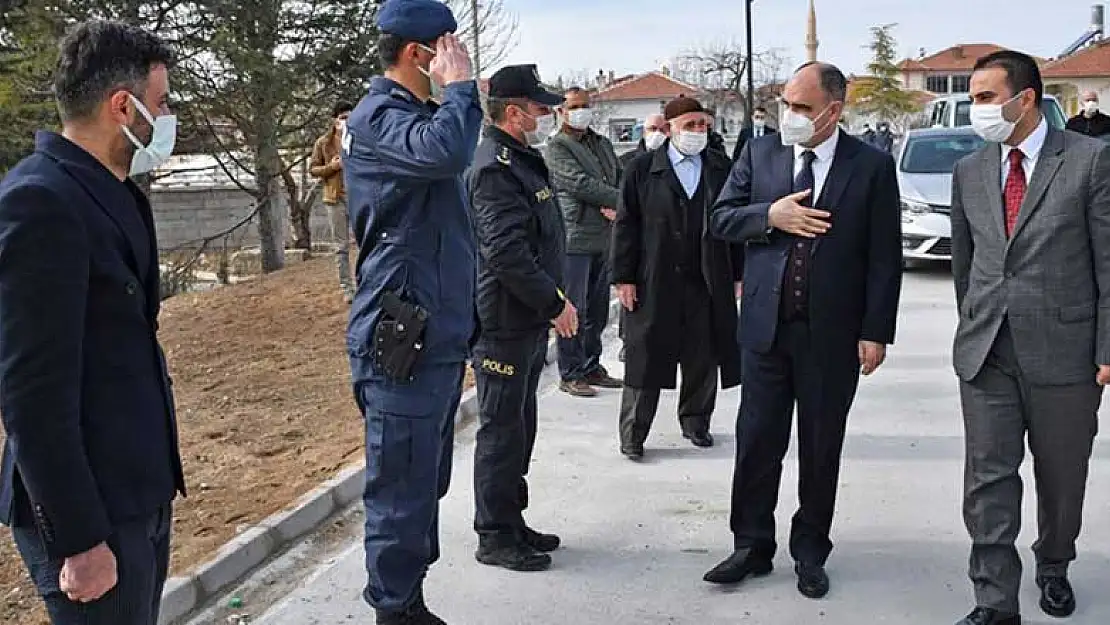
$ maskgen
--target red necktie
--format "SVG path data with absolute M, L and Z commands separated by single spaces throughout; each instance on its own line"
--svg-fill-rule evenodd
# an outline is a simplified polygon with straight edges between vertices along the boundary
M 1021 206 L 1026 192 L 1027 186 L 1023 164 L 1024 155 L 1019 149 L 1015 148 L 1009 152 L 1008 157 L 1010 164 L 1010 168 L 1003 191 L 1005 206 L 1005 223 L 1007 238 L 1012 235 L 1017 222 Z

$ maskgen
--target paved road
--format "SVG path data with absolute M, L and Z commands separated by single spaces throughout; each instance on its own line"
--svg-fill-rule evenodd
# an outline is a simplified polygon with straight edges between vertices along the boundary
M 453 625 L 621 625 L 666 623 L 787 625 L 881 623 L 934 625 L 954 622 L 967 612 L 972 598 L 964 576 L 968 545 L 959 515 L 962 443 L 955 384 L 948 356 L 955 316 L 949 279 L 943 272 L 914 272 L 906 278 L 898 343 L 881 372 L 863 383 L 851 418 L 834 540 L 838 543 L 828 566 L 834 589 L 824 601 L 809 601 L 797 595 L 788 555 L 780 550 L 775 574 L 726 592 L 703 583 L 700 576 L 728 552 L 727 518 L 737 392 L 722 392 L 713 428 L 720 445 L 705 452 L 684 444 L 675 419 L 675 397 L 665 396 L 643 465 L 619 457 L 615 440 L 618 394 L 612 390 L 593 400 L 571 399 L 549 388 L 541 399 L 541 430 L 532 475 L 534 505 L 526 516 L 537 528 L 562 534 L 566 548 L 556 553 L 553 571 L 519 575 L 481 566 L 472 559 L 472 437 L 464 434 L 458 443 L 456 480 L 443 508 L 444 558 L 429 576 L 426 593 L 430 605 Z M 361 545 L 356 544 L 255 622 L 267 625 L 370 623 L 373 615 L 358 597 L 364 580 Z M 1073 575 L 1082 606 L 1071 623 L 1095 625 L 1110 623 L 1110 454 L 1110 445 L 1102 442 L 1096 453 L 1088 502 L 1087 527 Z M 781 543 L 785 544 L 785 524 L 796 505 L 794 455 L 789 460 L 779 512 Z M 1028 573 L 1023 599 L 1029 623 L 1050 623 L 1036 608 L 1036 592 Z M 1028 504 L 1022 556 L 1031 561 L 1033 507 Z

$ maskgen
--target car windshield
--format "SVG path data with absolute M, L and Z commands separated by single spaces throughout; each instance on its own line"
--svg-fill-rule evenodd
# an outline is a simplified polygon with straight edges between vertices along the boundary
M 1064 129 L 1066 125 L 1066 120 L 1060 108 L 1053 99 L 1045 98 L 1042 102 L 1042 110 L 1045 115 L 1049 125 L 1057 129 Z M 961 100 L 956 103 L 955 116 L 954 123 L 956 127 L 970 126 L 970 112 L 971 104 L 970 100 Z
M 908 141 L 901 160 L 901 170 L 906 173 L 917 174 L 951 174 L 957 161 L 974 152 L 984 145 L 984 141 L 976 135 L 962 134 L 958 136 L 947 135 L 910 137 Z

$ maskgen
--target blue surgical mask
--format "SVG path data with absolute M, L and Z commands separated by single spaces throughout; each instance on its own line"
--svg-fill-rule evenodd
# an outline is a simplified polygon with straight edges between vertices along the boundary
M 128 95 L 139 113 L 144 116 L 151 125 L 153 130 L 149 145 L 144 145 L 127 126 L 122 126 L 123 132 L 136 148 L 132 158 L 129 175 L 136 175 L 150 172 L 167 161 L 172 154 L 175 145 L 176 135 L 177 119 L 175 115 L 161 115 L 154 119 L 146 107 L 133 95 Z

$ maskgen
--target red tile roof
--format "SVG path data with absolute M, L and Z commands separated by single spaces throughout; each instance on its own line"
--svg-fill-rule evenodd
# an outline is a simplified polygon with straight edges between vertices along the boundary
M 694 96 L 700 91 L 695 87 L 679 81 L 658 72 L 649 73 L 625 78 L 602 88 L 596 94 L 596 99 L 603 101 L 658 100 L 669 100 L 683 95 Z
M 1070 56 L 1048 62 L 1042 68 L 1042 77 L 1047 78 L 1110 77 L 1110 39 L 1105 39 Z
M 906 59 L 899 64 L 899 68 L 904 71 L 963 71 L 970 72 L 977 60 L 981 57 L 1007 48 L 993 44 L 986 43 L 982 44 L 962 44 L 956 45 L 921 59 Z

